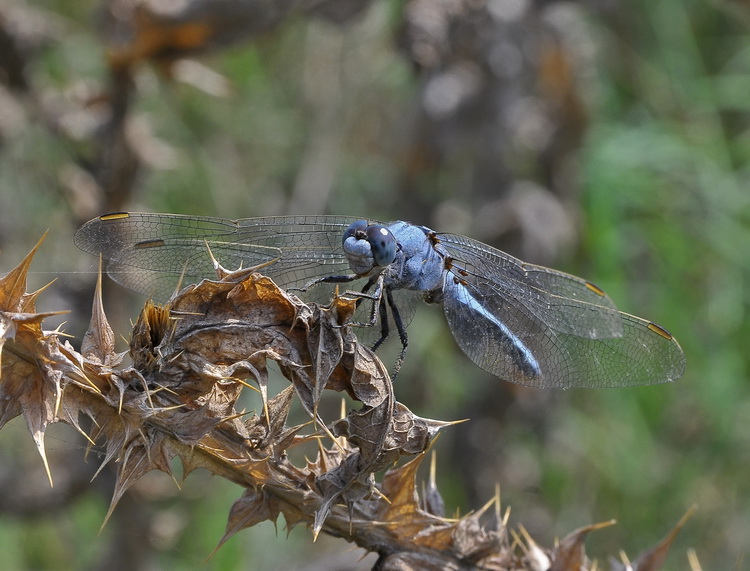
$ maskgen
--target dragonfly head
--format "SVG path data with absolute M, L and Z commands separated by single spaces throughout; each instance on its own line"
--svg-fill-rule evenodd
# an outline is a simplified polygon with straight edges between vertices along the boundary
M 369 224 L 364 220 L 360 220 L 350 225 L 344 233 L 342 242 L 343 248 L 353 272 L 359 275 L 365 275 L 376 269 L 385 268 L 395 260 L 398 249 L 398 244 L 393 234 L 384 226 L 377 224 Z

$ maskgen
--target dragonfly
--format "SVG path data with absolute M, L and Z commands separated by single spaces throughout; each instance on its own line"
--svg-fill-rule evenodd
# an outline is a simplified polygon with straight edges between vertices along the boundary
M 331 215 L 258 217 L 235 220 L 175 214 L 117 212 L 93 218 L 78 230 L 73 241 L 80 249 L 106 259 L 108 275 L 123 286 L 161 301 L 168 299 L 179 283 L 195 283 L 216 273 L 208 249 L 224 267 L 247 267 L 268 263 L 262 270 L 280 286 L 323 298 L 343 283 L 352 283 L 361 301 L 372 300 L 368 324 L 380 323 L 378 347 L 389 334 L 392 319 L 402 343 L 399 367 L 408 343 L 406 331 L 416 299 L 442 306 L 449 327 L 459 347 L 475 364 L 500 379 L 535 388 L 625 387 L 675 381 L 685 372 L 685 356 L 678 342 L 666 329 L 653 322 L 619 311 L 608 295 L 590 281 L 560 271 L 528 263 L 474 239 L 401 221 L 382 223 L 373 220 Z

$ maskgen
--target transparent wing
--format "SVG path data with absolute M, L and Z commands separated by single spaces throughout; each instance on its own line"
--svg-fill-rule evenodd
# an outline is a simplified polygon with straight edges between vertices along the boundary
M 618 311 L 609 297 L 592 284 L 569 274 L 525 263 L 477 241 L 458 235 L 438 234 L 439 244 L 451 257 L 451 267 L 444 290 L 444 308 L 451 330 L 462 349 L 480 367 L 501 378 L 524 385 L 542 388 L 615 387 L 650 384 L 674 380 L 684 372 L 685 358 L 679 344 L 670 334 L 656 324 Z
M 178 284 L 186 285 L 216 276 L 207 248 L 225 268 L 234 269 L 274 261 L 260 271 L 284 288 L 301 287 L 318 278 L 352 274 L 342 249 L 341 242 L 344 231 L 356 219 L 342 216 L 295 216 L 250 218 L 238 220 L 156 213 L 113 213 L 90 220 L 77 231 L 74 241 L 79 248 L 94 255 L 101 255 L 107 262 L 107 273 L 113 280 L 130 289 L 164 302 L 174 294 Z M 416 296 L 413 292 L 397 291 L 393 295 L 405 326 L 410 322 L 414 313 Z M 305 293 L 294 292 L 310 301 L 329 303 L 338 284 L 320 283 Z M 354 318 L 354 322 L 367 323 L 372 305 L 367 301 L 362 303 Z M 360 336 L 367 341 L 377 340 L 382 329 L 378 326 L 363 329 Z M 339 284 L 340 292 L 362 289 L 364 280 Z M 395 335 L 395 323 L 390 319 L 391 336 Z
M 116 213 L 91 220 L 79 229 L 74 238 L 76 245 L 85 251 L 95 255 L 101 254 L 107 262 L 107 273 L 123 286 L 161 301 L 168 299 L 173 293 L 182 275 L 183 286 L 215 275 L 208 249 L 225 268 L 234 269 L 274 261 L 264 272 L 284 287 L 302 287 L 310 281 L 323 276 L 350 274 L 348 265 L 341 248 L 341 236 L 353 219 L 333 216 L 300 216 L 253 218 L 235 220 L 167 214 Z

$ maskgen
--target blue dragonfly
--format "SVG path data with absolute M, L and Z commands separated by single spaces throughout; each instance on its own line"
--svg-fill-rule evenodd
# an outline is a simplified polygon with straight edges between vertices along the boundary
M 237 220 L 170 214 L 124 213 L 105 214 L 88 222 L 74 235 L 77 247 L 106 259 L 108 275 L 125 287 L 162 301 L 169 298 L 181 278 L 185 284 L 196 282 L 215 273 L 206 245 L 226 268 L 247 267 L 271 261 L 262 271 L 283 287 L 298 289 L 320 300 L 329 299 L 335 283 L 355 282 L 360 300 L 372 300 L 369 323 L 380 322 L 378 347 L 388 335 L 390 314 L 403 346 L 397 369 L 407 346 L 406 330 L 415 299 L 442 306 L 451 331 L 460 348 L 477 366 L 506 381 L 537 388 L 619 387 L 652 384 L 676 380 L 685 370 L 685 356 L 674 336 L 656 323 L 619 311 L 611 299 L 591 282 L 553 269 L 526 263 L 481 242 L 460 235 L 436 232 L 428 228 L 401 221 L 386 223 L 341 216 L 293 216 L 250 218 Z

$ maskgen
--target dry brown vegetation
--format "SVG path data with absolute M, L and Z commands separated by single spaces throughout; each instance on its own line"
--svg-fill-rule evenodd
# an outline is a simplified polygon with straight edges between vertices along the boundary
M 420 495 L 417 471 L 434 436 L 451 423 L 421 418 L 396 401 L 388 370 L 371 350 L 360 344 L 347 323 L 355 308 L 355 301 L 339 296 L 327 307 L 305 304 L 251 268 L 230 273 L 217 264 L 217 278 L 187 287 L 163 307 L 147 302 L 131 333 L 129 355 L 114 353 L 114 333 L 108 324 L 98 288 L 91 323 L 78 352 L 60 331 L 44 332 L 41 323 L 50 313 L 36 313 L 35 304 L 40 292 L 25 292 L 26 275 L 35 249 L 0 281 L 0 320 L 2 347 L 2 375 L 0 379 L 0 426 L 22 414 L 53 482 L 45 456 L 44 435 L 48 424 L 62 421 L 78 429 L 93 447 L 104 449 L 102 466 L 115 462 L 117 477 L 109 514 L 127 489 L 152 469 L 172 474 L 174 458 L 181 460 L 184 477 L 199 466 L 244 488 L 231 510 L 222 543 L 241 530 L 283 514 L 287 527 L 303 524 L 312 529 L 312 539 L 321 532 L 337 536 L 379 555 L 377 569 L 593 569 L 596 565 L 585 556 L 584 542 L 589 533 L 610 523 L 594 525 L 574 531 L 550 549 L 541 547 L 523 530 L 512 530 L 496 496 L 481 510 L 456 518 L 446 518 L 433 476 Z M 682 522 L 662 541 L 631 563 L 612 561 L 613 568 L 659 569 Z M 321 418 L 317 405 L 330 391 L 344 393 L 360 407 L 331 422 Z M 268 363 L 274 361 L 291 385 L 277 395 L 267 395 Z M 264 407 L 256 414 L 237 409 L 237 399 L 243 390 L 259 390 Z M 318 454 L 301 466 L 289 459 L 296 448 L 313 443 Z M 311 421 L 290 426 L 288 415 L 294 399 L 299 401 Z

